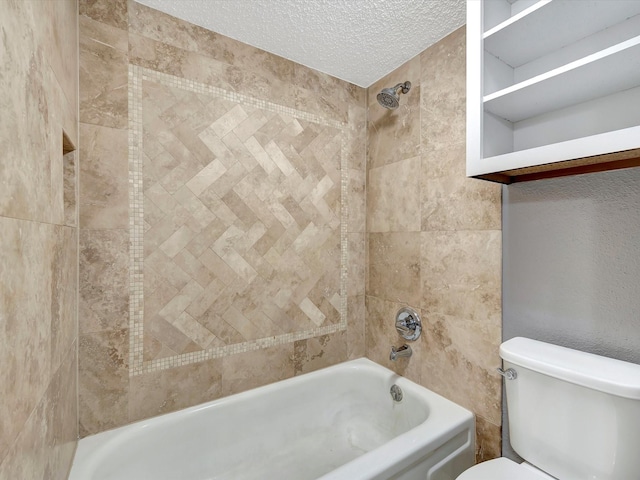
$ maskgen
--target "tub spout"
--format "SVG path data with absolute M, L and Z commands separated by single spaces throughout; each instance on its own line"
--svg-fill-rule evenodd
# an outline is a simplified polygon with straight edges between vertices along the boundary
M 404 357 L 408 358 L 412 355 L 412 351 L 411 347 L 406 344 L 403 345 L 397 349 L 393 345 L 391 348 L 391 352 L 389 358 L 391 361 L 395 361 L 398 358 Z

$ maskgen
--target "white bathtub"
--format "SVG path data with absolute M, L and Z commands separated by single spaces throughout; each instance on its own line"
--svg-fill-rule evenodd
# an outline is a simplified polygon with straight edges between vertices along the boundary
M 366 359 L 359 359 L 197 406 L 85 438 L 80 441 L 69 480 L 304 480 L 308 479 L 337 480 L 383 479 L 422 480 L 451 480 L 474 463 L 474 418 L 472 413 L 434 393 Z M 403 390 L 403 400 L 395 403 L 390 394 L 390 387 L 395 384 Z

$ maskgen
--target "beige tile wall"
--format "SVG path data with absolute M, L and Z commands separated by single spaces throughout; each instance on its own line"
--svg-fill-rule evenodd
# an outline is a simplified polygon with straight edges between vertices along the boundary
M 342 330 L 347 326 L 341 299 L 341 259 L 341 224 L 341 191 L 348 169 L 341 169 L 344 130 L 340 123 L 328 122 L 296 110 L 211 88 L 206 85 L 145 69 L 132 68 L 133 90 L 141 101 L 135 103 L 142 121 L 138 150 L 131 148 L 139 172 L 132 172 L 132 183 L 139 173 L 143 185 L 133 202 L 143 205 L 139 236 L 132 235 L 132 248 L 143 252 L 144 315 L 131 324 L 140 323 L 144 345 L 132 345 L 137 362 L 133 371 L 157 368 L 179 359 L 191 361 L 226 355 L 260 342 L 264 347 Z M 142 88 L 135 87 L 137 75 Z
M 364 90 L 132 2 L 99 0 L 80 0 L 80 134 L 83 139 L 82 185 L 80 203 L 80 434 L 85 435 L 275 381 L 364 354 L 463 405 L 477 413 L 479 461 L 499 455 L 500 381 L 492 372 L 499 363 L 497 349 L 500 339 L 500 187 L 464 177 L 464 29 L 450 35 L 371 87 L 367 96 Z M 128 186 L 132 158 L 130 121 L 139 122 L 142 141 L 142 185 L 155 185 L 144 173 L 175 168 L 175 157 L 208 155 L 196 138 L 206 145 L 201 133 L 217 119 L 185 107 L 195 102 L 229 114 L 220 123 L 220 132 L 250 118 L 260 123 L 278 110 L 302 125 L 336 125 L 344 139 L 341 189 L 329 195 L 326 204 L 347 217 L 334 243 L 346 239 L 346 272 L 340 273 L 346 289 L 347 329 L 324 333 L 307 324 L 303 329 L 312 335 L 282 337 L 277 341 L 260 341 L 266 331 L 272 338 L 301 331 L 297 325 L 262 324 L 263 328 L 244 330 L 237 317 L 214 321 L 178 315 L 171 321 L 140 317 L 141 306 L 169 314 L 167 307 L 179 292 L 194 301 L 205 289 L 216 293 L 230 286 L 228 278 L 252 271 L 218 261 L 228 252 L 223 244 L 212 260 L 214 276 L 198 266 L 207 245 L 193 241 L 198 229 L 220 230 L 191 209 L 191 222 L 163 232 L 154 244 L 138 248 L 131 228 L 141 228 L 141 238 L 165 217 L 184 218 L 178 210 L 190 206 L 188 193 L 199 195 L 225 175 L 221 191 L 207 198 L 209 211 L 236 215 L 230 224 L 247 233 L 260 205 L 246 200 L 271 184 L 268 177 L 239 184 L 243 156 L 237 149 L 227 165 L 223 149 L 216 150 L 219 161 L 179 182 L 160 183 L 169 196 L 153 196 L 163 191 L 147 191 L 143 223 L 130 222 L 132 208 L 138 208 Z M 407 303 L 422 312 L 426 333 L 414 347 L 412 360 L 389 363 L 390 345 L 400 343 L 392 324 L 395 311 Z M 379 89 L 410 79 L 414 86 L 396 111 L 383 110 L 374 101 Z M 138 254 L 159 251 L 167 257 L 154 265 L 189 271 L 189 279 L 165 271 L 140 279 L 137 266 L 148 267 Z M 291 190 L 280 190 L 283 207 L 294 221 L 306 212 Z M 264 221 L 260 250 L 265 253 L 287 230 Z M 191 140 L 172 145 L 158 122 Z M 249 145 L 266 152 L 271 137 L 259 136 Z M 300 301 L 296 306 L 309 320 L 312 307 Z M 131 74 L 140 80 L 140 97 L 131 86 Z M 286 276 L 264 285 L 287 287 Z M 158 72 L 174 86 L 158 84 Z M 287 162 L 272 170 L 284 176 Z M 335 271 L 325 286 L 335 288 Z M 129 111 L 139 101 L 143 103 L 141 110 Z M 190 119 L 189 129 L 175 130 Z M 240 96 L 225 99 L 222 91 Z M 239 349 L 215 350 L 240 345 Z M 162 103 L 171 96 L 173 104 Z
M 501 337 L 501 199 L 499 186 L 465 177 L 465 31 L 462 27 L 368 88 L 367 220 L 368 262 L 366 298 L 366 351 L 368 357 L 412 379 L 473 411 L 477 419 L 477 460 L 481 461 L 500 455 L 501 381 L 494 369 L 500 365 L 498 350 Z M 421 312 L 424 334 L 413 346 L 414 355 L 391 363 L 388 358 L 391 345 L 399 346 L 404 342 L 394 329 L 395 314 L 402 305 L 409 305 Z M 385 110 L 377 104 L 375 96 L 382 89 L 408 80 L 413 83 L 410 92 L 401 96 L 399 109 L 393 111 Z
M 79 8 L 80 42 L 80 112 L 82 147 L 80 210 L 80 331 L 79 352 L 80 432 L 82 436 L 233 393 L 364 355 L 365 211 L 365 90 L 132 2 L 81 0 Z
M 75 0 L 49 2 L 0 0 L 0 29 L 2 33 L 2 72 L 0 76 L 0 103 L 3 117 L 0 123 L 0 233 L 0 391 L 0 479 L 63 479 L 67 477 L 77 440 L 77 407 L 76 384 L 77 349 L 77 287 L 76 152 L 63 156 L 63 131 L 74 146 L 78 146 L 77 87 L 77 5 Z

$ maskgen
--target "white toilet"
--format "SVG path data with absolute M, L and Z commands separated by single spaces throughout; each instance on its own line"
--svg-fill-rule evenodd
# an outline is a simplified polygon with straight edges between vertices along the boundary
M 482 463 L 463 472 L 456 480 L 640 480 L 640 365 L 616 360 L 524 338 L 514 338 L 503 343 L 500 348 L 500 355 L 504 361 L 504 370 L 511 446 L 525 461 L 522 465 L 503 457 Z

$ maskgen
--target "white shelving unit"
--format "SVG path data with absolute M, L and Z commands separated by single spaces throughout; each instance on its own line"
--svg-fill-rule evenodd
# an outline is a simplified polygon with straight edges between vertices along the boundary
M 640 165 L 640 0 L 467 0 L 467 175 L 506 183 L 542 177 L 544 172 L 552 172 L 551 176 Z

